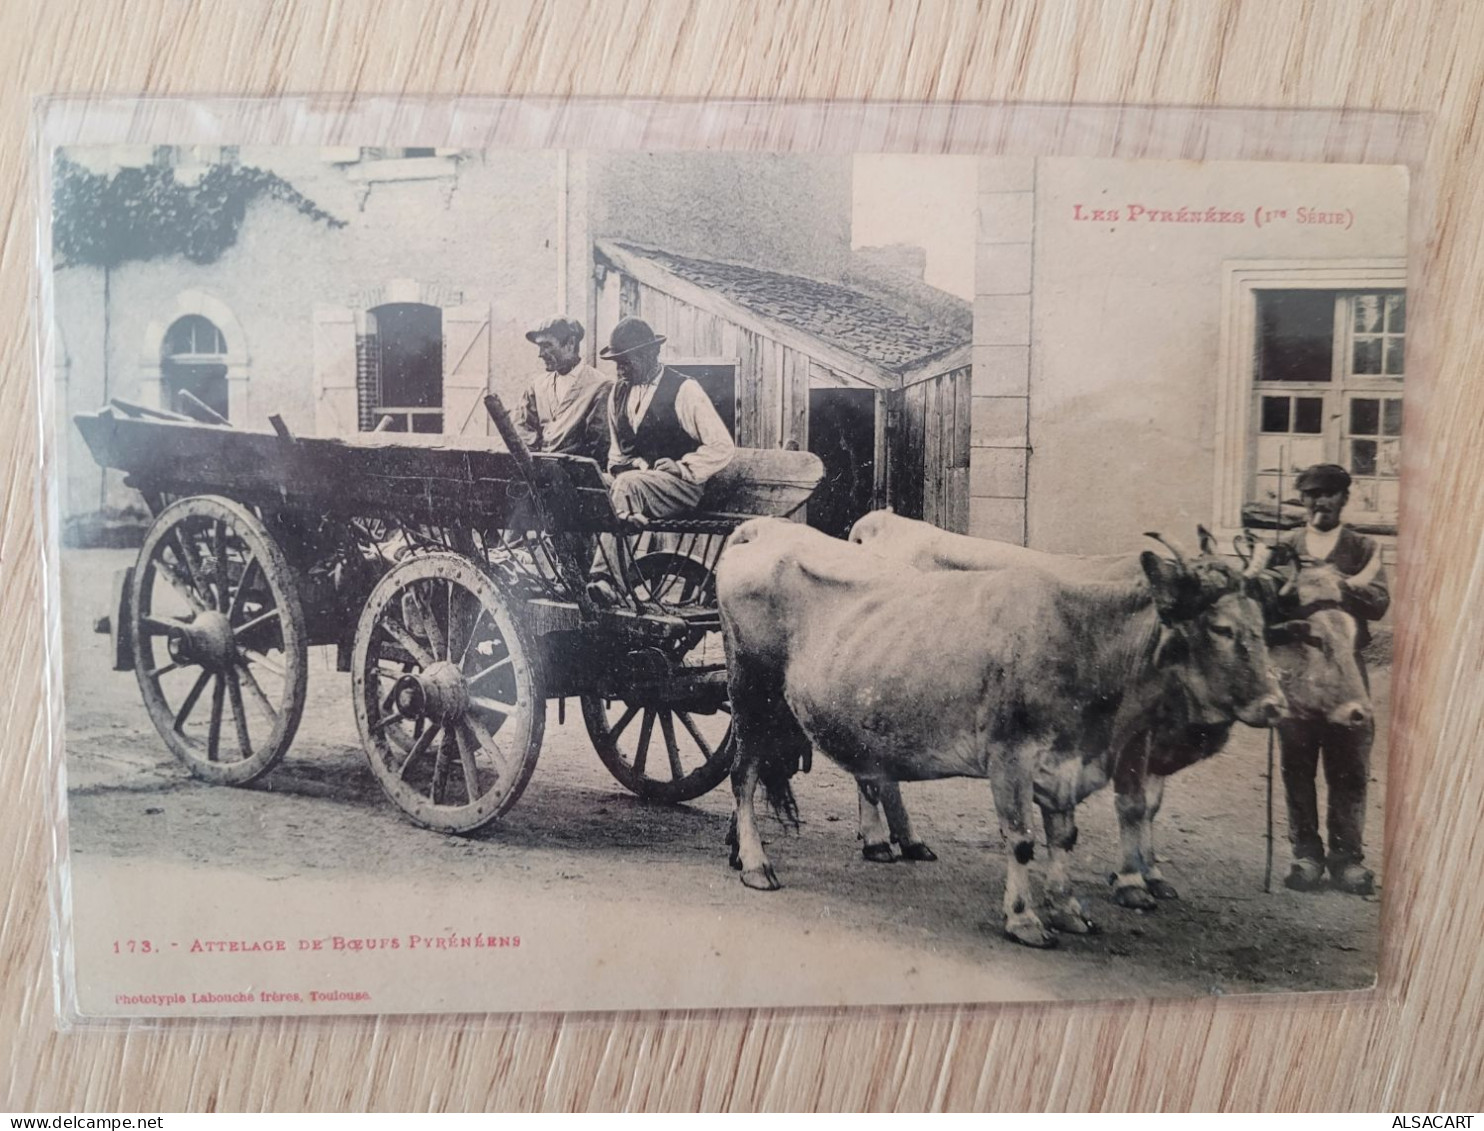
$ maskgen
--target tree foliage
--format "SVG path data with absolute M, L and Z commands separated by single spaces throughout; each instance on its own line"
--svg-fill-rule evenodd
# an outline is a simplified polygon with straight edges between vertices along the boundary
M 323 210 L 277 174 L 252 166 L 212 165 L 194 185 L 178 182 L 173 168 L 160 165 L 124 168 L 110 175 L 94 173 L 58 153 L 54 168 L 53 217 L 53 252 L 58 265 L 88 265 L 112 268 L 126 262 L 180 255 L 197 264 L 213 264 L 236 240 L 249 203 L 260 197 L 282 201 L 314 221 L 339 229 L 346 224 Z

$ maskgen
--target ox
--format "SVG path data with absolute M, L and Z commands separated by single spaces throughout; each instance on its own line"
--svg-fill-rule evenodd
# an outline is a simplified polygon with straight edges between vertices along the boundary
M 1265 635 L 1291 718 L 1323 721 L 1358 729 L 1371 725 L 1372 712 L 1363 676 L 1355 657 L 1356 622 L 1341 609 L 1340 577 L 1331 567 L 1307 568 L 1288 578 L 1280 591 L 1270 577 L 1263 596 L 1271 621 Z M 1177 890 L 1162 876 L 1153 848 L 1153 828 L 1168 776 L 1224 750 L 1234 724 L 1195 721 L 1178 695 L 1158 704 L 1147 731 L 1135 735 L 1116 757 L 1113 781 L 1123 860 L 1113 878 L 1116 901 L 1126 907 L 1149 911 L 1158 899 L 1178 899 Z M 1138 554 L 1083 556 L 1045 554 L 1019 546 L 952 534 L 926 523 L 882 511 L 862 517 L 849 534 L 850 540 L 879 555 L 924 570 L 994 570 L 1035 565 L 1064 577 L 1111 581 L 1138 576 Z M 861 828 L 867 860 L 891 860 L 889 837 L 902 845 L 904 858 L 919 859 L 932 852 L 915 837 L 895 782 L 881 787 L 861 783 Z M 1248 571 L 1253 576 L 1272 562 L 1259 546 Z M 1202 531 L 1203 551 L 1214 549 L 1208 534 Z M 873 801 L 877 795 L 885 809 L 885 822 Z
M 1039 568 L 903 574 L 900 566 L 806 527 L 779 520 L 756 519 L 733 532 L 716 574 L 737 744 L 732 780 L 737 805 L 734 856 L 745 886 L 766 890 L 780 886 L 758 832 L 753 796 L 760 781 L 776 813 L 797 819 L 789 779 L 815 747 L 864 782 L 876 784 L 961 776 L 987 778 L 1010 856 L 1004 895 L 1005 934 L 1017 941 L 1042 948 L 1056 941 L 1032 906 L 1033 802 L 1042 808 L 1049 850 L 1046 902 L 1051 927 L 1081 933 L 1092 929 L 1070 887 L 1067 858 L 1075 842 L 1074 806 L 1113 774 L 1113 752 L 1147 729 L 1151 712 L 1177 691 L 1198 720 L 1217 725 L 1235 718 L 1265 727 L 1282 715 L 1283 697 L 1268 668 L 1261 610 L 1226 563 L 1172 561 L 1150 552 L 1140 556 L 1141 578 L 1133 584 L 1069 580 Z

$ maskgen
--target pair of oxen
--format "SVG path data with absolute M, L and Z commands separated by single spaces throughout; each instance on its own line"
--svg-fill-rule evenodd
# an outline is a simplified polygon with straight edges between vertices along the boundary
M 1356 624 L 1340 607 L 1339 576 L 1329 567 L 1299 569 L 1251 543 L 1242 567 L 1223 559 L 1204 530 L 1199 557 L 1187 558 L 1161 539 L 1164 551 L 1093 557 L 1054 555 L 955 534 L 884 511 L 858 521 L 846 542 L 780 519 L 750 520 L 732 535 L 717 571 L 717 593 L 725 641 L 737 748 L 731 858 L 748 888 L 780 887 L 760 837 L 754 801 L 758 784 L 784 820 L 798 820 L 790 779 L 819 750 L 855 776 L 860 787 L 863 852 L 867 860 L 890 861 L 894 840 L 906 859 L 934 859 L 912 830 L 898 783 L 960 776 L 988 779 L 1008 856 L 1003 928 L 1010 939 L 1035 947 L 1054 946 L 1057 932 L 1088 933 L 1095 929 L 1068 878 L 1077 803 L 1112 781 L 1124 857 L 1114 878 L 1117 903 L 1142 910 L 1177 894 L 1160 873 L 1152 848 L 1152 827 L 1167 776 L 1222 749 L 1235 722 L 1265 728 L 1292 714 L 1363 726 L 1370 718 L 1369 698 L 1354 654 Z M 1034 808 L 1041 811 L 1049 859 L 1040 900 L 1031 882 Z

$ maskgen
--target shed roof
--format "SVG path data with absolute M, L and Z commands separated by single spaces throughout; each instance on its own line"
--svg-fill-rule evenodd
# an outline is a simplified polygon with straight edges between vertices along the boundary
M 960 329 L 927 325 L 871 295 L 844 285 L 729 263 L 699 259 L 616 241 L 613 246 L 630 255 L 642 258 L 671 275 L 717 295 L 762 318 L 795 328 L 884 370 L 900 374 L 966 345 L 968 340 Z

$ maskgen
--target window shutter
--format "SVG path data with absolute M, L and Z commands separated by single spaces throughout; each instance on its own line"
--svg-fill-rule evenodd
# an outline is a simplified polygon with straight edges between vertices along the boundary
M 347 308 L 317 305 L 314 314 L 315 431 L 318 436 L 344 435 L 358 431 L 357 374 L 357 336 L 353 312 Z
M 489 422 L 481 401 L 489 387 L 490 345 L 490 309 L 487 303 L 464 305 L 443 310 L 444 360 L 443 403 L 444 411 L 443 433 L 450 435 L 480 436 L 489 434 Z

